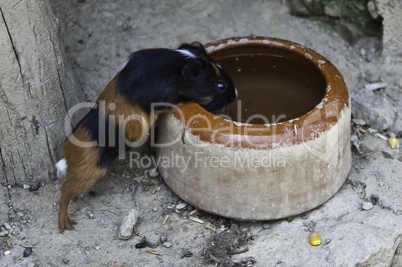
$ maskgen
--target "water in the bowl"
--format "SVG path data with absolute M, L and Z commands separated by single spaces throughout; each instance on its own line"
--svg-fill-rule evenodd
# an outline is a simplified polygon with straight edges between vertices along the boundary
M 232 120 L 245 123 L 264 124 L 284 121 L 299 117 L 314 108 L 322 99 L 325 93 L 326 83 L 324 78 L 320 71 L 309 62 L 302 58 L 299 60 L 291 59 L 280 56 L 264 55 L 244 55 L 224 58 L 218 60 L 221 64 L 230 74 L 239 93 L 237 100 L 230 105 L 227 114 Z

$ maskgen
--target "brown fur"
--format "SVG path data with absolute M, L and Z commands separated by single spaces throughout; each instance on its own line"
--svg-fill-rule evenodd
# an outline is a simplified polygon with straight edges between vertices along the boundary
M 61 187 L 61 194 L 59 211 L 58 215 L 59 221 L 59 227 L 62 231 L 66 229 L 70 230 L 74 229 L 76 222 L 68 217 L 68 206 L 70 201 L 80 192 L 93 186 L 97 180 L 106 174 L 108 168 L 98 168 L 99 154 L 97 147 L 82 147 L 73 143 L 68 139 L 63 142 L 63 154 L 68 164 L 66 174 L 66 178 Z M 142 139 L 156 119 L 157 115 L 151 115 L 143 111 L 140 107 L 132 105 L 127 99 L 116 92 L 116 82 L 119 72 L 109 83 L 99 96 L 96 102 L 105 101 L 104 109 L 100 111 L 104 116 L 108 116 L 113 120 L 114 117 L 121 128 L 125 125 L 126 137 L 128 141 L 133 142 Z M 76 139 L 82 142 L 91 142 L 91 136 L 84 126 L 80 126 L 72 133 Z M 131 115 L 135 115 L 137 119 L 129 119 Z M 115 108 L 110 109 L 111 105 Z

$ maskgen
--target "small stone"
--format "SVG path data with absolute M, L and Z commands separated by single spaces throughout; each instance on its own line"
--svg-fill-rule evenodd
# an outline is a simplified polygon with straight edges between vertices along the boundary
M 174 207 L 178 210 L 182 210 L 182 209 L 186 208 L 187 204 L 188 203 L 180 203 L 178 204 Z
M 36 183 L 32 185 L 28 187 L 30 188 L 28 189 L 30 192 L 34 192 L 39 190 L 39 188 L 43 185 L 39 182 Z
M 133 232 L 135 224 L 137 223 L 138 213 L 136 209 L 132 209 L 129 213 L 123 220 L 120 226 L 118 238 L 122 240 L 126 240 L 130 238 Z
M 312 233 L 309 239 L 310 244 L 313 246 L 317 246 L 321 244 L 322 242 L 321 238 L 317 233 L 313 233 L 313 235 Z
M 155 212 L 159 211 L 158 210 L 158 209 L 154 207 L 152 210 Z
M 190 212 L 194 210 L 194 207 L 191 205 L 187 205 L 187 207 L 186 207 L 189 212 L 190 210 Z
M 13 229 L 12 228 L 8 223 L 4 223 L 4 226 L 6 229 L 7 230 L 10 232 L 12 232 Z
M 379 16 L 377 9 L 374 2 L 372 1 L 374 0 L 370 0 L 367 4 L 367 8 L 370 14 L 370 15 L 373 19 L 377 19 Z
M 383 131 L 388 129 L 392 127 L 395 123 L 396 119 L 396 110 L 394 106 L 390 103 L 387 97 L 383 97 L 375 93 L 371 90 L 359 90 L 351 93 L 352 97 L 352 113 L 354 118 L 360 119 L 364 121 L 373 128 L 379 131 Z
M 139 242 L 141 243 L 137 243 L 135 246 L 135 248 L 139 249 L 144 248 L 147 246 L 147 242 Z
M 265 230 L 270 229 L 270 224 L 264 224 L 261 226 L 263 227 L 261 228 Z
M 246 257 L 241 259 L 241 263 L 245 264 L 250 263 L 254 263 L 256 262 L 255 258 L 250 256 L 251 257 Z
M 123 31 L 127 31 L 129 29 L 129 25 L 125 22 L 121 22 L 119 25 L 120 29 Z
M 163 243 L 165 243 L 167 241 L 167 237 L 165 235 L 161 235 L 160 237 L 160 241 Z
M 352 119 L 352 121 L 355 125 L 362 126 L 366 125 L 366 122 L 364 120 L 360 119 Z
M 373 208 L 373 204 L 370 202 L 363 202 L 362 205 L 362 209 L 366 211 L 371 210 Z
M 390 136 L 392 137 L 389 137 L 387 141 L 389 146 L 391 147 L 389 148 L 395 149 L 399 149 L 400 143 L 398 138 L 394 136 Z
M 9 256 L 11 253 L 11 251 L 5 251 L 4 254 L 5 256 Z
M 93 248 L 97 251 L 101 250 L 100 249 L 100 246 L 96 246 Z
M 149 175 L 151 178 L 155 178 L 159 176 L 159 173 L 157 169 L 155 168 L 149 170 Z
M 290 1 L 286 1 L 289 7 L 290 13 L 290 14 L 294 15 L 303 16 L 307 16 L 309 15 L 309 11 L 305 4 L 298 0 L 294 0 Z
M 164 242 L 163 245 L 164 246 L 167 248 L 169 248 L 173 245 L 169 242 Z
M 374 55 L 370 52 L 368 53 L 367 54 L 365 58 L 366 61 L 369 62 L 373 61 L 374 57 Z
M 146 242 L 148 247 L 153 248 L 155 248 L 159 246 L 159 240 L 154 240 L 147 238 Z
M 31 187 L 28 185 L 24 184 L 23 187 L 23 189 L 29 189 Z
M 94 219 L 95 218 L 94 213 L 90 212 L 87 212 L 87 215 L 89 219 Z
M 193 252 L 190 251 L 190 250 L 183 248 L 182 250 L 182 254 L 181 258 L 187 257 L 191 257 L 193 256 Z
M 326 15 L 334 18 L 338 18 L 341 17 L 341 11 L 339 7 L 336 3 L 332 2 L 331 3 L 325 6 L 324 11 Z
M 25 248 L 25 250 L 23 252 L 23 257 L 28 257 L 32 254 L 33 250 L 32 247 L 27 247 L 29 248 Z
M 6 230 L 2 231 L 0 231 L 0 237 L 3 237 L 9 234 L 10 233 Z
M 62 260 L 63 264 L 69 264 L 70 260 L 66 258 L 63 258 Z
M 27 263 L 26 267 L 35 267 L 35 263 L 34 262 L 31 262 Z

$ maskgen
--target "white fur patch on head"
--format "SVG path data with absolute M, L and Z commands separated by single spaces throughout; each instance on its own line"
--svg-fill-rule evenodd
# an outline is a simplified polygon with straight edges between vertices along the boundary
M 55 166 L 57 170 L 57 178 L 60 180 L 64 180 L 66 176 L 67 164 L 65 158 L 63 158 L 57 162 Z
M 187 50 L 183 49 L 177 49 L 174 51 L 176 51 L 187 57 L 194 58 L 196 58 L 196 56 L 191 52 Z

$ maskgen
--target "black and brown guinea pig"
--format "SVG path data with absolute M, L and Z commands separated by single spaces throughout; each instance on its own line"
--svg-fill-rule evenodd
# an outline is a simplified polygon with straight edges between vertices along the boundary
M 167 103 L 171 105 L 176 105 L 186 101 L 194 101 L 207 110 L 213 112 L 221 110 L 236 98 L 236 90 L 230 76 L 222 68 L 219 63 L 210 57 L 201 43 L 195 42 L 189 44 L 183 44 L 176 49 L 148 49 L 138 51 L 132 54 L 124 66 L 108 84 L 98 97 L 95 106 L 78 124 L 71 135 L 63 142 L 62 147 L 63 158 L 56 165 L 58 178 L 63 179 L 58 217 L 59 227 L 62 231 L 66 229 L 72 230 L 76 222 L 68 217 L 68 206 L 70 201 L 80 192 L 94 185 L 99 178 L 106 174 L 108 166 L 118 155 L 122 137 L 131 142 L 139 141 L 146 135 L 160 113 L 169 110 L 163 105 L 153 113 L 152 104 L 159 103 Z M 83 145 L 79 142 L 86 144 L 92 142 L 93 146 Z

